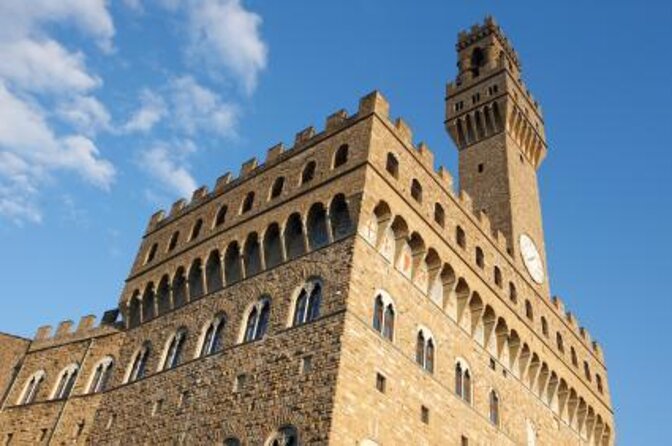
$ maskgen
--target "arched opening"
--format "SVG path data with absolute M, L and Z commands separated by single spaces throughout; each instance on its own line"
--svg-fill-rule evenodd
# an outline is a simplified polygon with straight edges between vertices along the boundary
M 318 318 L 320 314 L 320 309 L 322 298 L 322 283 L 318 280 L 311 280 L 302 286 L 296 299 L 293 321 L 293 326 L 304 324 L 312 321 Z
M 206 275 L 207 289 L 208 293 L 213 293 L 223 288 L 223 282 L 221 258 L 220 254 L 218 250 L 213 250 L 209 256 L 206 265 Z
M 187 297 L 187 285 L 184 268 L 180 267 L 177 271 L 173 279 L 173 283 L 172 287 L 173 291 L 173 302 L 174 308 L 178 308 L 182 306 L 186 303 Z
M 58 382 L 52 394 L 52 400 L 58 400 L 65 399 L 69 397 L 72 391 L 78 375 L 79 369 L 79 364 L 72 364 L 63 370 L 59 376 Z
M 168 252 L 169 252 L 173 251 L 176 247 L 179 239 L 179 231 L 175 231 L 171 236 L 168 246 Z
M 499 424 L 499 397 L 497 393 L 492 389 L 489 396 L 489 420 L 493 425 L 498 426 Z
M 128 308 L 128 327 L 131 328 L 137 327 L 141 322 L 141 318 L 142 306 L 139 291 L 136 290 L 130 300 Z
M 525 313 L 527 318 L 531 321 L 535 320 L 534 319 L 533 308 L 531 302 L 528 300 L 526 300 L 525 303 Z
M 146 264 L 152 262 L 155 258 L 158 247 L 158 243 L 154 243 L 150 248 L 146 257 L 145 265 Z
M 329 238 L 326 217 L 326 211 L 321 203 L 314 203 L 311 207 L 308 213 L 307 223 L 307 227 L 309 246 L 312 251 L 328 244 Z
M 194 240 L 198 238 L 200 235 L 203 223 L 203 220 L 199 218 L 195 223 L 192 229 L 190 240 Z
M 287 258 L 289 260 L 299 257 L 305 253 L 306 249 L 304 241 L 303 226 L 300 214 L 294 213 L 288 218 L 284 232 L 284 236 Z
M 182 362 L 183 353 L 187 332 L 185 328 L 181 326 L 175 333 L 168 342 L 164 356 L 163 363 L 161 369 L 166 370 L 174 368 Z
M 155 297 L 154 284 L 150 282 L 145 288 L 143 295 L 142 302 L 143 312 L 142 321 L 144 322 L 148 321 L 152 319 L 156 316 L 155 311 Z
M 224 265 L 225 277 L 225 282 L 227 286 L 242 279 L 242 271 L 240 250 L 237 242 L 234 241 L 229 244 L 225 253 Z
M 114 361 L 112 357 L 108 356 L 99 361 L 96 365 L 88 387 L 88 393 L 98 393 L 104 391 L 112 371 Z
M 147 370 L 147 365 L 149 357 L 151 350 L 151 346 L 149 343 L 145 343 L 138 351 L 134 357 L 134 359 L 131 364 L 126 382 L 132 382 L 144 378 Z
M 249 342 L 263 338 L 266 333 L 270 316 L 270 299 L 266 297 L 262 297 L 253 305 L 248 314 L 245 329 L 243 341 L 245 342 Z
M 267 441 L 265 446 L 299 446 L 299 439 L 298 432 L 296 428 L 292 426 L 284 426 L 272 435 Z
M 157 292 L 158 310 L 158 314 L 161 315 L 166 313 L 170 311 L 172 306 L 171 302 L 170 291 L 170 280 L 168 275 L 164 275 L 160 280 Z
M 315 175 L 316 167 L 316 162 L 311 160 L 304 166 L 301 177 L 301 183 L 302 185 L 310 182 L 314 179 Z
M 228 208 L 226 205 L 222 205 L 219 209 L 216 215 L 215 221 L 215 225 L 213 226 L 217 227 L 222 226 L 226 221 L 227 214 L 228 210 Z
M 517 294 L 517 290 L 515 286 L 516 285 L 511 282 L 509 282 L 509 298 L 512 303 L 517 303 L 517 299 L 518 295 Z
M 276 178 L 273 183 L 271 188 L 270 195 L 270 199 L 274 199 L 278 197 L 282 194 L 284 186 L 285 181 L 284 177 L 280 176 L 281 177 Z
M 262 271 L 262 265 L 260 247 L 257 233 L 255 232 L 249 234 L 245 243 L 244 251 L 244 255 L 245 277 L 250 277 Z
M 267 269 L 278 265 L 283 262 L 282 243 L 280 235 L 280 229 L 278 223 L 272 223 L 267 229 L 264 235 L 264 256 Z
M 217 316 L 211 321 L 208 324 L 203 335 L 199 356 L 202 357 L 221 351 L 223 344 L 223 333 L 226 322 L 226 318 L 223 314 Z
M 254 200 L 255 196 L 254 192 L 250 191 L 246 196 L 242 204 L 241 209 L 241 214 L 243 214 L 249 212 L 252 208 L 254 204 Z
M 443 206 L 439 203 L 435 203 L 434 212 L 434 220 L 437 224 L 443 228 L 445 227 L 445 212 Z
M 349 150 L 349 146 L 346 144 L 342 144 L 337 150 L 334 157 L 333 168 L 337 168 L 346 164 L 348 160 Z
M 347 202 L 343 194 L 339 194 L 335 196 L 330 205 L 330 215 L 332 235 L 334 240 L 337 240 L 350 234 L 353 226 Z
M 189 290 L 190 300 L 195 300 L 203 296 L 204 294 L 203 271 L 201 261 L 200 259 L 195 259 L 192 264 L 189 273 Z
M 495 285 L 496 285 L 501 288 L 503 285 L 503 280 L 501 270 L 498 266 L 495 266 L 494 269 L 494 273 L 493 273 Z
M 29 404 L 35 401 L 39 391 L 42 383 L 46 376 L 45 372 L 41 370 L 32 375 L 27 381 L 18 402 L 19 405 L 24 405 Z
M 475 252 L 475 260 L 476 264 L 479 268 L 483 269 L 485 265 L 485 257 L 482 248 L 477 246 Z
M 480 47 L 476 47 L 473 51 L 470 58 L 471 66 L 471 72 L 474 78 L 480 76 L 480 68 L 484 65 L 485 61 L 485 56 L 484 52 Z
M 395 179 L 398 179 L 399 167 L 399 162 L 395 155 L 393 153 L 389 153 L 387 154 L 386 163 L 386 168 L 387 172 L 391 174 Z
M 423 191 L 422 187 L 420 183 L 417 179 L 413 179 L 411 185 L 411 195 L 414 200 L 419 203 L 422 203 L 423 197 Z
M 465 232 L 459 224 L 456 228 L 456 242 L 462 249 L 466 248 L 466 236 Z
M 556 345 L 558 350 L 562 353 L 564 353 L 564 343 L 563 338 L 560 332 L 556 332 Z

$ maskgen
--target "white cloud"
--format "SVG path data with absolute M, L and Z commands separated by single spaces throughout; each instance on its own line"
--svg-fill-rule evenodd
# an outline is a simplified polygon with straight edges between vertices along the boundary
M 174 124 L 189 135 L 193 135 L 201 130 L 215 133 L 221 136 L 235 136 L 235 130 L 237 125 L 238 109 L 235 104 L 223 101 L 217 93 L 201 85 L 192 76 L 185 76 L 173 80 L 169 86 L 172 106 Z
M 93 135 L 101 130 L 109 130 L 111 127 L 111 117 L 105 105 L 95 98 L 91 96 L 77 96 L 66 102 L 60 104 L 57 111 L 60 117 L 65 121 L 69 123 L 82 132 L 88 135 Z
M 122 131 L 127 132 L 149 132 L 160 120 L 164 118 L 167 112 L 165 102 L 161 96 L 145 88 L 140 95 L 140 100 L 141 106 L 122 127 Z
M 186 160 L 187 155 L 195 151 L 195 146 L 190 140 L 170 144 L 158 143 L 149 149 L 142 152 L 139 159 L 139 164 L 142 169 L 154 179 L 158 181 L 160 187 L 168 190 L 172 193 L 176 193 L 184 197 L 190 197 L 191 193 L 197 188 L 197 184 L 189 170 Z M 157 196 L 152 190 L 147 191 L 149 196 Z

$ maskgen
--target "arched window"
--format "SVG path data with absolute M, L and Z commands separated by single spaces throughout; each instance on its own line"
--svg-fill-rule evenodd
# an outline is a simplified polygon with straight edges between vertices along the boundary
M 133 294 L 129 302 L 128 307 L 128 327 L 131 328 L 137 327 L 141 322 L 142 304 L 140 294 L 137 289 Z
M 71 364 L 60 373 L 58 382 L 52 393 L 51 399 L 54 400 L 66 399 L 70 396 L 78 375 L 79 368 L 79 364 Z
M 548 338 L 549 334 L 548 322 L 544 316 L 541 317 L 542 334 L 546 337 Z
M 253 305 L 248 314 L 244 333 L 243 342 L 249 342 L 263 338 L 267 330 L 270 314 L 270 299 L 266 297 L 262 297 Z
M 207 292 L 212 293 L 220 290 L 223 286 L 223 282 L 221 258 L 220 254 L 218 250 L 213 250 L 209 256 L 206 265 L 206 274 Z
M 494 281 L 497 286 L 501 288 L 503 286 L 503 282 L 501 270 L 498 266 L 494 266 Z
M 173 283 L 172 287 L 173 293 L 173 302 L 174 308 L 178 308 L 185 304 L 187 299 L 187 284 L 185 276 L 185 271 L 183 267 L 179 267 L 173 279 Z
M 197 239 L 200 235 L 203 223 L 203 220 L 199 218 L 195 223 L 192 229 L 191 235 L 190 237 L 190 241 Z
M 41 384 L 44 380 L 46 376 L 45 372 L 42 370 L 36 372 L 28 379 L 26 383 L 17 404 L 22 405 L 29 404 L 35 401 L 37 395 Z
M 154 259 L 158 248 L 158 244 L 156 243 L 154 243 L 149 250 L 146 259 L 145 264 L 152 262 Z
M 350 234 L 352 230 L 353 226 L 347 202 L 343 194 L 338 194 L 333 199 L 330 205 L 330 212 L 329 210 L 333 240 L 337 240 Z
M 245 277 L 249 277 L 258 273 L 262 270 L 262 267 L 259 242 L 257 233 L 255 232 L 249 234 L 245 243 L 244 252 L 244 257 Z
M 276 178 L 273 183 L 271 188 L 270 195 L 270 200 L 274 199 L 278 197 L 282 194 L 285 180 L 284 177 L 280 176 L 280 177 Z
M 158 314 L 161 315 L 166 313 L 170 311 L 171 309 L 170 286 L 169 282 L 170 280 L 168 275 L 164 275 L 159 283 L 157 292 Z
M 576 352 L 574 348 L 575 347 L 571 347 L 571 360 L 574 367 L 578 367 L 578 360 Z
M 434 214 L 434 219 L 437 224 L 443 228 L 444 226 L 445 228 L 445 212 L 443 206 L 439 203 L 435 203 Z
M 421 328 L 418 332 L 416 339 L 416 362 L 424 369 L 433 374 L 434 369 L 435 347 L 432 335 L 427 331 Z
M 146 373 L 147 368 L 147 364 L 149 357 L 151 349 L 151 345 L 149 343 L 145 343 L 136 353 L 129 369 L 127 378 L 126 382 L 133 382 L 140 379 L 144 378 Z
M 233 241 L 228 246 L 225 254 L 224 263 L 225 281 L 227 285 L 234 283 L 242 279 L 242 269 L 240 252 L 239 247 L 237 242 Z
M 281 241 L 279 225 L 276 223 L 272 223 L 267 229 L 264 235 L 263 246 L 264 244 L 264 257 L 267 269 L 278 265 L 283 262 L 282 239 Z
M 604 393 L 603 392 L 603 384 L 601 376 L 598 374 L 595 375 L 597 388 L 600 394 Z
M 584 361 L 583 365 L 585 378 L 590 382 L 592 379 L 589 365 L 587 361 Z
M 168 246 L 168 252 L 169 252 L 173 251 L 176 247 L 179 240 L 179 231 L 175 231 L 171 236 Z
M 391 341 L 393 340 L 394 336 L 395 314 L 394 305 L 391 299 L 388 295 L 381 292 L 376 297 L 374 301 L 374 307 L 373 328 L 385 338 Z
M 466 248 L 466 235 L 464 230 L 458 225 L 456 228 L 456 242 L 462 249 Z
M 166 370 L 171 369 L 179 365 L 182 359 L 182 355 L 186 338 L 186 328 L 180 328 L 171 337 L 168 342 L 164 353 L 163 362 L 161 366 L 161 370 Z
M 223 348 L 223 334 L 226 320 L 224 315 L 217 315 L 212 321 L 208 323 L 203 334 L 202 341 L 199 353 L 199 357 L 203 357 L 218 352 Z
M 231 438 L 227 438 L 224 442 L 224 446 L 241 446 L 241 443 L 239 439 L 234 437 L 229 437 Z
M 562 353 L 564 353 L 564 345 L 563 338 L 560 332 L 557 332 L 556 335 L 556 343 L 558 350 Z
M 195 300 L 203 296 L 204 292 L 203 271 L 200 259 L 195 259 L 192 264 L 189 273 L 189 296 L 191 301 Z
M 531 321 L 534 319 L 533 309 L 532 305 L 529 300 L 526 300 L 525 303 L 525 313 L 527 318 Z
M 250 211 L 252 209 L 254 202 L 255 195 L 254 192 L 250 191 L 246 196 L 242 204 L 240 213 L 243 214 Z
M 314 203 L 311 207 L 308 213 L 307 224 L 307 232 L 310 249 L 314 250 L 326 245 L 329 241 L 329 236 L 327 226 L 326 211 L 321 203 Z
M 311 160 L 304 167 L 303 172 L 302 170 L 301 183 L 302 185 L 307 183 L 313 180 L 315 175 L 316 166 L 316 162 Z
M 218 227 L 222 225 L 226 222 L 227 212 L 228 212 L 228 208 L 226 205 L 222 205 L 219 209 L 216 215 L 214 227 Z
M 423 197 L 423 192 L 422 187 L 420 183 L 417 179 L 413 179 L 411 185 L 411 195 L 413 199 L 419 203 L 422 203 Z
M 459 397 L 468 403 L 471 403 L 471 375 L 468 367 L 463 365 L 460 361 L 457 361 L 455 369 L 455 391 L 458 397 Z
M 480 47 L 476 47 L 473 51 L 471 55 L 471 71 L 474 77 L 478 77 L 480 73 L 480 68 L 484 65 L 485 61 L 485 56 L 483 51 Z
M 104 391 L 110 376 L 114 363 L 113 357 L 107 356 L 99 361 L 96 365 L 88 387 L 88 393 L 98 393 Z
M 292 426 L 284 426 L 272 435 L 266 442 L 266 446 L 299 446 L 299 439 L 298 432 L 296 428 Z
M 304 241 L 303 226 L 300 214 L 294 213 L 288 219 L 284 232 L 284 237 L 287 259 L 290 260 L 296 258 L 305 253 L 306 249 Z
M 481 247 L 476 247 L 475 254 L 475 259 L 476 265 L 480 268 L 484 268 L 485 264 L 484 255 L 484 253 Z
M 395 155 L 391 153 L 387 153 L 386 165 L 386 169 L 388 173 L 390 173 L 396 180 L 398 177 L 399 167 L 399 163 Z
M 293 322 L 293 326 L 295 326 L 310 322 L 318 318 L 320 314 L 320 308 L 322 297 L 322 283 L 318 280 L 312 280 L 307 282 L 300 289 L 296 298 Z
M 347 163 L 348 159 L 349 151 L 349 146 L 346 144 L 342 144 L 337 150 L 334 157 L 333 168 L 337 168 Z
M 142 321 L 147 322 L 155 317 L 155 299 L 154 284 L 150 282 L 145 288 L 143 295 L 142 302 Z
M 489 396 L 489 417 L 490 421 L 493 425 L 498 426 L 500 421 L 499 398 L 497 393 L 493 389 Z
M 509 282 L 509 298 L 513 303 L 517 303 L 517 290 L 515 286 L 512 282 Z

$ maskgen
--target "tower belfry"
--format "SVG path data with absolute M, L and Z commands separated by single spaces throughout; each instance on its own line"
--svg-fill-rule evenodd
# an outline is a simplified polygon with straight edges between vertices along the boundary
M 459 34 L 456 48 L 458 55 L 458 73 L 455 81 L 447 84 L 446 101 L 446 128 L 459 152 L 459 166 L 460 188 L 470 196 L 475 208 L 487 214 L 494 229 L 502 232 L 508 239 L 511 253 L 522 256 L 523 263 L 536 263 L 531 274 L 535 282 L 547 289 L 543 228 L 537 178 L 537 171 L 547 152 L 544 124 L 540 106 L 532 97 L 521 79 L 521 65 L 517 54 L 493 18 L 487 17 L 483 23 Z

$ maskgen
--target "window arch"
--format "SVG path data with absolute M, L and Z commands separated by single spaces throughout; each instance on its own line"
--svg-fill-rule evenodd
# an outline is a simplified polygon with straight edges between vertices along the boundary
M 337 168 L 347 163 L 349 154 L 349 148 L 348 144 L 342 144 L 337 150 L 334 157 L 333 168 Z
M 229 244 L 225 253 L 224 262 L 225 284 L 229 285 L 242 279 L 242 270 L 240 250 L 237 242 L 234 241 Z
M 494 281 L 497 286 L 501 288 L 503 285 L 503 281 L 501 269 L 497 266 L 494 267 L 494 272 L 493 277 L 494 275 Z
M 248 212 L 253 209 L 252 208 L 254 204 L 255 195 L 253 191 L 249 191 L 242 203 L 242 204 L 240 213 L 243 214 Z
M 468 366 L 464 363 L 462 361 L 458 360 L 455 367 L 455 391 L 458 397 L 459 397 L 471 405 L 472 385 L 472 380 L 471 373 Z
M 603 384 L 601 376 L 598 374 L 595 375 L 595 376 L 597 388 L 599 393 L 602 394 L 604 390 L 603 388 Z
M 154 318 L 156 314 L 155 309 L 155 296 L 154 285 L 151 281 L 145 288 L 142 299 L 142 322 L 146 322 Z
M 41 386 L 46 377 L 44 370 L 40 370 L 31 375 L 30 377 L 26 382 L 23 390 L 17 403 L 20 405 L 25 405 L 34 402 Z
M 168 246 L 168 252 L 169 252 L 173 251 L 176 247 L 179 240 L 179 235 L 180 235 L 179 231 L 175 231 L 171 236 Z
M 282 194 L 284 188 L 285 178 L 282 176 L 275 178 L 270 191 L 270 200 L 274 199 L 278 197 Z
M 327 225 L 327 216 L 326 211 L 322 203 L 314 203 L 309 210 L 306 224 L 307 226 L 307 231 L 309 246 L 312 250 L 317 249 L 329 243 L 329 235 Z
M 264 257 L 267 269 L 278 265 L 283 262 L 283 252 L 282 241 L 280 235 L 280 229 L 278 223 L 272 223 L 266 230 L 263 241 Z
M 224 446 L 241 446 L 241 443 L 239 439 L 234 437 L 228 437 L 224 442 Z
M 513 303 L 517 303 L 517 290 L 514 283 L 510 282 L 509 283 L 509 298 Z
M 157 250 L 158 248 L 158 244 L 154 243 L 149 250 L 145 261 L 145 265 L 153 261 L 156 255 Z
M 187 332 L 185 327 L 181 327 L 170 337 L 166 345 L 160 370 L 166 370 L 174 368 L 181 363 Z
M 207 293 L 213 293 L 223 288 L 223 281 L 221 257 L 219 250 L 213 250 L 209 255 L 206 265 L 205 276 L 206 274 Z
M 243 342 L 249 342 L 258 340 L 264 337 L 267 331 L 270 315 L 271 306 L 270 298 L 266 297 L 262 297 L 256 302 L 252 306 L 248 312 L 246 325 L 244 325 L 245 329 L 243 336 Z
M 173 304 L 174 308 L 178 308 L 182 306 L 186 303 L 187 299 L 187 282 L 185 276 L 185 271 L 183 267 L 179 267 L 174 277 L 172 282 L 173 300 Z
M 562 353 L 564 353 L 564 345 L 563 338 L 560 332 L 556 332 L 556 343 L 558 350 Z
M 353 226 L 349 210 L 348 204 L 343 194 L 338 194 L 333 198 L 329 208 L 329 213 L 333 240 L 337 240 L 350 234 Z
M 91 394 L 101 392 L 105 390 L 108 381 L 111 374 L 114 363 L 112 356 L 106 356 L 97 363 L 94 368 L 94 371 L 91 377 L 86 391 Z
M 391 341 L 394 339 L 395 314 L 394 304 L 390 296 L 381 291 L 375 296 L 374 305 L 373 328 L 385 338 Z
M 248 235 L 245 243 L 243 255 L 243 260 L 245 271 L 245 277 L 249 277 L 262 271 L 261 250 L 257 233 L 253 232 Z
M 525 303 L 525 313 L 527 318 L 531 321 L 534 319 L 533 308 L 531 302 L 528 300 L 526 300 Z
M 299 446 L 299 439 L 298 430 L 293 426 L 284 426 L 271 435 L 267 441 L 265 446 Z
M 284 237 L 287 259 L 293 259 L 298 257 L 305 253 L 306 249 L 304 240 L 303 223 L 300 214 L 294 212 L 288 219 L 284 231 Z
M 51 397 L 52 400 L 56 400 L 65 399 L 69 397 L 72 391 L 78 375 L 79 369 L 79 364 L 73 363 L 63 369 L 59 375 L 59 379 L 56 386 L 53 391 Z
M 189 273 L 188 281 L 189 283 L 189 295 L 190 301 L 196 300 L 204 295 L 203 271 L 201 259 L 195 259 L 192 263 Z
M 475 261 L 477 266 L 482 269 L 485 265 L 485 256 L 483 251 L 481 247 L 477 246 L 475 250 Z
M 394 154 L 390 152 L 390 153 L 387 154 L 386 163 L 386 168 L 387 172 L 391 174 L 395 179 L 398 179 L 399 166 L 399 162 L 397 158 Z
M 316 320 L 320 315 L 320 309 L 322 298 L 322 282 L 318 279 L 314 279 L 308 281 L 299 289 L 295 299 L 293 320 L 291 325 L 296 326 Z
M 544 336 L 544 337 L 548 338 L 549 334 L 549 330 L 548 323 L 545 317 L 543 315 L 541 318 L 542 333 Z
M 590 367 L 587 361 L 584 361 L 583 363 L 584 373 L 585 377 L 589 382 L 592 381 L 591 373 L 590 371 Z
M 413 199 L 419 203 L 422 203 L 423 197 L 423 192 L 422 187 L 420 183 L 417 179 L 413 179 L 411 185 L 411 195 Z
M 138 326 L 141 322 L 142 304 L 139 290 L 135 290 L 129 302 L 128 307 L 128 328 L 133 328 Z
M 302 185 L 307 183 L 313 180 L 315 175 L 316 167 L 316 162 L 312 160 L 311 160 L 304 166 L 301 177 L 301 183 Z
M 489 397 L 489 419 L 492 424 L 499 427 L 500 419 L 500 402 L 498 394 L 495 390 L 491 390 Z
M 434 373 L 435 349 L 435 344 L 431 332 L 425 328 L 419 328 L 416 338 L 416 361 L 422 368 L 431 373 Z
M 151 350 L 151 344 L 147 342 L 137 351 L 133 358 L 134 358 L 129 369 L 127 373 L 127 377 L 126 382 L 133 382 L 140 379 L 144 378 L 147 370 L 147 365 L 149 357 Z
M 226 221 L 227 214 L 228 210 L 228 206 L 226 205 L 222 205 L 219 209 L 216 215 L 214 226 L 217 227 L 223 225 Z
M 466 234 L 462 227 L 458 225 L 456 228 L 456 242 L 462 249 L 466 248 Z
M 167 274 L 161 278 L 157 291 L 157 302 L 158 314 L 161 315 L 166 313 L 170 311 L 172 307 L 170 292 L 170 280 Z
M 571 347 L 571 358 L 572 364 L 574 367 L 578 367 L 578 360 L 576 352 L 574 348 L 575 347 Z
M 203 221 L 200 217 L 195 223 L 193 227 L 191 232 L 190 241 L 197 239 L 200 235 L 203 223 Z
M 218 315 L 205 326 L 202 336 L 202 340 L 200 344 L 200 348 L 198 354 L 199 357 L 207 356 L 215 353 L 221 351 L 223 344 L 223 334 L 226 322 L 226 318 L 224 314 Z
M 434 219 L 437 224 L 443 228 L 444 226 L 445 228 L 445 211 L 443 207 L 440 203 L 435 203 L 434 214 Z

